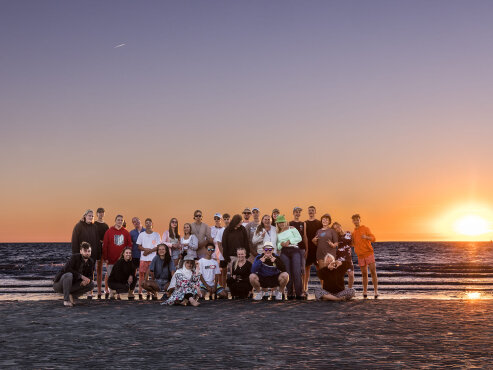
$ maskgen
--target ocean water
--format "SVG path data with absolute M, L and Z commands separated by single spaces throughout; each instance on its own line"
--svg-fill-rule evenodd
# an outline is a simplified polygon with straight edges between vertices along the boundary
M 404 299 L 409 298 L 445 299 L 493 299 L 493 243 L 489 242 L 380 242 L 374 244 L 379 284 L 380 298 Z M 71 247 L 69 243 L 0 243 L 0 254 L 5 257 L 0 264 L 0 300 L 20 300 L 56 299 L 61 296 L 52 291 L 52 279 L 71 255 Z M 355 268 L 355 286 L 357 297 L 361 297 L 361 276 L 355 255 L 353 257 Z M 314 268 L 310 280 L 309 291 L 319 284 Z M 373 295 L 370 277 L 369 296 Z

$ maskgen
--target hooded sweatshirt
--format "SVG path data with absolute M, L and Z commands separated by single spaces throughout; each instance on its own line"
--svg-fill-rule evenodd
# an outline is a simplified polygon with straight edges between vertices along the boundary
M 103 245 L 103 259 L 108 261 L 108 264 L 112 265 L 117 262 L 124 248 L 129 246 L 131 249 L 133 244 L 129 232 L 123 227 L 118 230 L 113 226 L 104 234 Z

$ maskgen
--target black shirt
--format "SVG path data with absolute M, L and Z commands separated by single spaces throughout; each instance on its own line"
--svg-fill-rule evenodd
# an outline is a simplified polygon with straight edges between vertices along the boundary
M 135 282 L 135 274 L 136 268 L 134 265 L 132 260 L 126 261 L 124 259 L 120 258 L 114 265 L 108 280 L 111 282 L 120 283 L 127 283 L 129 277 L 132 276 Z
M 308 248 L 311 250 L 315 249 L 316 251 L 317 247 L 312 241 L 312 240 L 315 236 L 317 231 L 323 227 L 323 226 L 320 220 L 315 220 L 311 221 L 307 220 L 305 221 L 306 227 L 306 233 L 308 241 Z
M 238 248 L 243 247 L 246 251 L 246 257 L 248 258 L 250 254 L 249 243 L 247 232 L 244 226 L 241 225 L 235 229 L 225 228 L 222 238 L 223 255 L 226 262 L 229 262 L 231 256 L 236 256 L 236 252 Z
M 59 281 L 62 275 L 69 272 L 73 274 L 73 284 L 78 282 L 83 280 L 81 276 L 84 276 L 91 280 L 93 279 L 94 266 L 94 262 L 91 257 L 85 261 L 80 253 L 72 255 L 70 259 L 55 277 L 54 282 Z
M 301 249 L 305 249 L 305 244 L 304 239 L 305 241 L 304 232 L 304 222 L 299 221 L 299 222 L 294 221 L 290 221 L 289 225 L 295 227 L 298 231 L 300 234 L 302 238 L 302 241 L 298 243 L 298 247 Z

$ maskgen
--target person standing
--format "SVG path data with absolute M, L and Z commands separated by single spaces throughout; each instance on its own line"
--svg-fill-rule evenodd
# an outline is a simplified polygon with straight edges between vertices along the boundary
M 250 218 L 252 214 L 252 212 L 248 207 L 246 208 L 245 208 L 242 214 L 243 214 L 242 226 L 246 227 L 250 222 Z
M 251 252 L 249 261 L 253 261 L 257 255 L 263 253 L 263 247 L 266 242 L 269 242 L 273 245 L 277 245 L 277 232 L 275 227 L 271 223 L 271 216 L 267 215 L 264 215 L 252 238 L 252 244 L 250 252 Z
M 332 227 L 338 234 L 338 248 L 337 246 L 338 252 L 346 249 L 348 256 L 345 260 L 345 267 L 344 267 L 347 272 L 348 276 L 348 288 L 352 288 L 354 283 L 354 265 L 353 265 L 351 249 L 352 243 L 352 236 L 350 231 L 344 231 L 342 227 L 338 222 L 334 222 Z
M 252 251 L 253 247 L 253 241 L 252 243 L 253 236 L 257 228 L 260 224 L 260 222 L 259 209 L 255 207 L 255 208 L 252 209 L 253 220 L 246 225 L 245 227 L 247 231 L 247 234 L 249 242 L 250 252 Z M 256 253 L 255 255 L 252 257 L 255 257 Z
M 117 215 L 115 218 L 115 225 L 108 229 L 104 236 L 103 243 L 103 256 L 102 260 L 104 260 L 106 264 L 105 287 L 105 298 L 108 298 L 109 290 L 108 279 L 114 265 L 120 258 L 124 249 L 127 247 L 132 248 L 132 241 L 129 233 L 123 226 L 124 219 L 122 215 Z M 97 298 L 100 298 L 99 294 Z M 130 257 L 129 261 L 131 261 Z
M 53 288 L 55 292 L 64 294 L 64 306 L 72 307 L 74 303 L 74 299 L 87 292 L 91 292 L 94 286 L 93 282 L 94 264 L 93 260 L 91 258 L 91 245 L 87 242 L 84 241 L 80 243 L 79 253 L 73 254 L 70 259 L 59 272 L 54 279 Z
M 132 246 L 132 261 L 137 270 L 138 269 L 140 262 L 140 257 L 141 253 L 138 247 L 137 242 L 138 237 L 141 232 L 145 231 L 145 229 L 142 225 L 140 219 L 137 217 L 133 217 L 132 220 L 132 224 L 134 225 L 134 229 L 130 231 L 130 234 L 133 245 Z
M 276 226 L 276 220 L 280 213 L 279 209 L 275 208 L 274 208 L 271 215 L 271 222 L 273 226 Z
M 294 220 L 290 221 L 289 226 L 296 228 L 302 237 L 302 241 L 298 243 L 298 251 L 300 255 L 301 262 L 300 271 L 301 275 L 302 291 L 302 295 L 298 299 L 307 299 L 306 293 L 304 287 L 304 283 L 305 263 L 307 256 L 307 249 L 308 251 L 306 232 L 306 225 L 304 221 L 300 221 L 302 209 L 301 207 L 295 207 L 293 210 L 293 214 Z M 288 292 L 289 290 L 289 284 L 288 286 Z
M 143 282 L 147 279 L 147 275 L 150 264 L 152 260 L 156 254 L 158 244 L 161 242 L 159 233 L 153 231 L 153 224 L 152 219 L 148 218 L 145 221 L 145 232 L 140 233 L 137 240 L 137 244 L 141 252 L 139 268 L 139 300 L 143 300 L 142 294 Z
M 80 254 L 80 247 L 82 242 L 87 242 L 91 247 L 91 257 L 93 261 L 101 261 L 102 255 L 101 240 L 96 225 L 93 223 L 94 219 L 94 212 L 89 208 L 83 215 L 80 221 L 75 226 L 73 230 L 71 243 L 72 245 L 72 254 Z M 89 291 L 87 298 L 92 300 L 92 291 Z M 99 282 L 98 295 L 101 295 L 101 282 Z M 103 274 L 98 274 L 98 279 Z M 102 270 L 102 263 L 101 268 Z
M 306 238 L 307 242 L 307 248 L 305 264 L 304 285 L 305 295 L 308 289 L 308 283 L 310 276 L 311 265 L 315 265 L 317 269 L 316 258 L 317 245 L 313 244 L 313 240 L 318 230 L 322 228 L 322 224 L 321 221 L 315 218 L 316 212 L 315 206 L 309 206 L 308 211 L 309 219 L 305 221 Z
M 324 214 L 321 218 L 322 228 L 318 231 L 313 239 L 313 243 L 317 245 L 317 254 L 316 252 L 317 263 L 319 266 L 324 263 L 325 257 L 329 252 L 335 259 L 337 250 L 338 240 L 338 235 L 336 231 L 330 227 L 331 221 L 331 216 L 328 214 Z
M 105 208 L 99 207 L 96 212 L 96 219 L 94 223 L 97 229 L 98 234 L 100 242 L 101 250 L 102 250 L 103 241 L 105 233 L 109 228 L 108 224 L 104 222 Z M 101 258 L 95 261 L 96 265 L 97 289 L 98 299 L 101 299 L 102 284 L 103 268 L 103 259 Z M 105 290 L 108 289 L 107 285 L 107 281 L 108 271 L 105 278 Z
M 128 300 L 133 300 L 135 296 L 133 292 L 136 284 L 136 277 L 135 275 L 136 269 L 132 261 L 132 246 L 126 246 L 121 253 L 119 258 L 112 267 L 108 280 L 108 285 L 111 291 L 110 299 L 114 299 L 115 292 L 117 295 L 116 299 L 120 300 L 120 293 L 128 293 Z
M 358 264 L 360 267 L 362 273 L 363 293 L 363 297 L 367 299 L 368 273 L 368 268 L 369 266 L 374 290 L 374 296 L 376 300 L 378 297 L 378 278 L 377 276 L 375 259 L 373 247 L 371 243 L 376 241 L 375 237 L 371 232 L 369 228 L 361 224 L 361 219 L 359 214 L 353 214 L 352 219 L 355 228 L 352 234 L 352 238 L 355 252 L 358 258 Z
M 176 218 L 172 218 L 169 223 L 169 228 L 163 233 L 162 242 L 167 245 L 170 250 L 171 257 L 175 266 L 177 266 L 179 261 L 180 257 L 182 251 L 180 243 L 180 236 L 178 230 L 178 221 Z
M 224 231 L 222 239 L 222 244 L 225 262 L 229 265 L 230 261 L 234 262 L 236 259 L 237 249 L 241 247 L 247 250 L 247 258 L 249 255 L 249 245 L 247 233 L 245 227 L 241 223 L 242 219 L 240 215 L 236 213 L 233 217 L 229 225 Z
M 219 284 L 224 287 L 226 286 L 227 264 L 224 260 L 223 250 L 222 243 L 222 239 L 225 228 L 229 226 L 230 222 L 230 216 L 228 213 L 224 213 L 222 217 L 224 222 L 224 227 L 217 231 L 217 233 L 214 239 L 214 242 L 216 246 L 216 259 L 219 263 L 220 268 L 221 272 L 221 276 L 219 280 Z
M 303 289 L 301 267 L 302 269 L 302 258 L 298 246 L 301 241 L 302 243 L 302 237 L 296 228 L 289 225 L 284 215 L 279 215 L 277 218 L 277 246 L 281 253 L 280 257 L 286 268 L 286 270 L 289 275 L 289 281 L 287 285 L 287 293 L 288 299 L 303 299 Z
M 196 261 L 197 257 L 198 241 L 196 236 L 191 233 L 192 226 L 188 223 L 184 223 L 184 234 L 180 241 L 180 243 L 182 250 L 182 255 L 181 260 L 185 256 L 189 256 Z
M 205 256 L 206 252 L 206 244 L 213 241 L 211 237 L 211 231 L 210 227 L 206 224 L 201 221 L 203 216 L 202 211 L 196 210 L 194 213 L 194 221 L 191 225 L 191 234 L 196 236 L 198 243 L 197 256 L 199 259 Z

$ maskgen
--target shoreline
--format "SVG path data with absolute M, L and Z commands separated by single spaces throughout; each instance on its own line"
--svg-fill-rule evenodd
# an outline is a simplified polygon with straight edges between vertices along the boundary
M 0 367 L 95 367 L 150 368 L 159 363 L 161 367 L 189 367 L 194 364 L 204 368 L 246 367 L 264 368 L 297 367 L 388 368 L 444 366 L 473 367 L 489 367 L 493 358 L 491 339 L 493 335 L 493 300 L 355 300 L 347 302 L 268 301 L 203 301 L 200 307 L 169 307 L 160 305 L 154 301 L 89 301 L 82 299 L 72 308 L 63 307 L 62 300 L 31 302 L 0 301 L 0 313 L 3 318 L 2 356 Z

